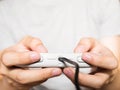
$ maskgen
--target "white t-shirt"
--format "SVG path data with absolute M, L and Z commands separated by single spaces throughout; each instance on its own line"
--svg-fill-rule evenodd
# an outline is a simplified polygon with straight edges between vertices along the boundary
M 79 41 L 81 37 L 93 37 L 97 39 L 101 38 L 115 35 L 120 34 L 120 15 L 119 0 L 1 0 L 0 3 L 0 49 L 2 49 L 12 45 L 17 42 L 22 38 L 27 35 L 32 35 L 32 36 L 40 38 L 48 49 L 49 53 L 58 53 L 56 52 L 65 53 L 71 53 Z M 63 75 L 60 76 L 52 79 L 50 79 L 41 86 L 36 87 L 42 90 L 75 90 L 74 86 L 69 79 L 68 79 Z

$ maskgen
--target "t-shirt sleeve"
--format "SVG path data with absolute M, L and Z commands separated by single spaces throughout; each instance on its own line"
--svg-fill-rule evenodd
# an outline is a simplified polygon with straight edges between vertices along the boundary
M 116 35 L 120 35 L 120 4 L 119 0 L 104 0 L 106 1 L 102 0 L 100 1 L 104 1 L 103 7 L 101 4 L 102 7 L 101 8 L 102 13 L 100 22 L 99 26 L 100 24 L 99 28 L 100 26 L 99 31 L 100 29 L 100 36 L 101 38 L 106 37 L 108 37 Z

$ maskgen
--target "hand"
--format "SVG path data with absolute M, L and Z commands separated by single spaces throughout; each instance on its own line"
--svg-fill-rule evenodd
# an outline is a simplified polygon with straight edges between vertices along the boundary
M 23 38 L 20 42 L 13 46 L 6 49 L 2 51 L 1 50 L 0 58 L 1 62 L 0 63 L 0 73 L 3 77 L 1 84 L 3 86 L 0 86 L 2 89 L 0 90 L 27 90 L 33 86 L 41 83 L 45 81 L 50 78 L 57 76 L 61 74 L 61 70 L 57 68 L 46 68 L 42 69 L 42 68 L 33 69 L 23 68 L 18 68 L 14 66 L 20 65 L 33 63 L 39 60 L 40 60 L 40 58 L 39 53 L 42 52 L 42 53 L 45 52 L 46 54 L 47 50 L 40 40 L 36 38 L 30 36 L 26 36 L 28 37 Z M 4 85 L 5 83 L 5 87 Z
M 117 60 L 117 59 L 114 55 L 109 49 L 104 46 L 99 42 L 92 38 L 83 38 L 85 39 L 81 39 L 74 51 L 76 52 L 74 53 L 83 53 L 82 58 L 84 61 L 92 65 L 97 67 L 98 68 L 96 72 L 91 74 L 89 74 L 79 73 L 79 84 L 83 86 L 90 87 L 96 89 L 98 89 L 111 82 L 115 80 L 114 79 L 116 76 L 117 71 L 116 69 L 118 65 Z M 75 70 L 72 68 L 65 68 L 64 71 L 65 75 L 73 81 L 71 82 L 74 82 L 74 78 Z

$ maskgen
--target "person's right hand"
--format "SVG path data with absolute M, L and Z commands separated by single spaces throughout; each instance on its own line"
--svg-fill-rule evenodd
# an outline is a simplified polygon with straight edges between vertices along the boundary
M 15 67 L 15 66 L 20 65 L 28 64 L 33 63 L 40 60 L 39 52 L 46 53 L 47 51 L 47 50 L 42 43 L 38 38 L 30 37 L 32 36 L 28 36 L 24 38 L 18 43 L 13 46 L 6 49 L 2 51 L 1 50 L 0 57 L 0 73 L 3 77 L 1 81 L 0 80 L 1 85 L 0 86 L 0 90 L 28 90 L 32 87 L 38 84 L 40 84 L 50 78 L 60 75 L 62 73 L 61 69 L 57 68 L 40 68 L 36 69 L 20 68 Z

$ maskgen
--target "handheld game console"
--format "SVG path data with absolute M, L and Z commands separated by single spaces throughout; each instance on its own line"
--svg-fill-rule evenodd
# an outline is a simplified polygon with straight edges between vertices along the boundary
M 69 59 L 75 62 L 79 65 L 80 68 L 90 68 L 91 66 L 82 60 L 81 57 L 82 54 L 80 53 L 40 53 L 40 60 L 37 62 L 31 64 L 25 65 L 20 65 L 20 67 L 28 67 L 32 68 L 47 67 L 67 67 L 65 66 L 71 67 L 75 67 L 75 66 L 69 63 L 65 63 L 65 64 L 59 61 L 58 58 L 60 57 L 64 57 Z

